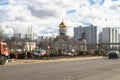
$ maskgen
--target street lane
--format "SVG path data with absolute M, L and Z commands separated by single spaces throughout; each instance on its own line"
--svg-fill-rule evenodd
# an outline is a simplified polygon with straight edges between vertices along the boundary
M 0 66 L 0 80 L 116 80 L 120 79 L 120 59 L 110 59 L 112 60 L 105 58 L 101 58 L 99 59 L 82 60 L 72 61 L 61 61 L 57 62 L 39 63 L 28 64 L 12 65 L 6 65 Z

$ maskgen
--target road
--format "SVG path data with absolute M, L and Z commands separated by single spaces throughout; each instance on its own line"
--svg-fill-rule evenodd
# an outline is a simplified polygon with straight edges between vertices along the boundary
M 0 80 L 120 80 L 120 59 L 112 59 L 110 60 L 106 58 L 100 58 L 96 59 L 80 60 L 66 61 L 52 62 L 40 63 L 24 64 L 4 65 L 0 66 Z

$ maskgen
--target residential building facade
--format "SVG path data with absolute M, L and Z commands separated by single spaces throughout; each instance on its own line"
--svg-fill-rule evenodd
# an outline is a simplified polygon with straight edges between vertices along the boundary
M 103 28 L 102 31 L 102 43 L 118 43 L 118 30 L 117 30 L 113 28 Z
M 84 27 L 78 26 L 80 27 L 75 27 L 74 30 L 74 38 L 78 39 L 78 40 L 82 38 L 82 34 L 84 33 L 86 37 L 87 44 L 94 44 L 98 43 L 98 33 L 97 26 L 89 25 L 91 26 Z
M 119 37 L 118 33 L 119 34 L 117 29 L 113 28 L 112 28 L 106 27 L 108 28 L 103 28 L 102 31 L 102 39 L 101 43 L 105 44 L 107 44 L 105 43 L 110 44 L 105 46 L 109 49 L 114 49 L 118 48 L 118 45 L 116 44 L 115 46 L 114 43 L 117 43 L 119 42 L 118 35 Z

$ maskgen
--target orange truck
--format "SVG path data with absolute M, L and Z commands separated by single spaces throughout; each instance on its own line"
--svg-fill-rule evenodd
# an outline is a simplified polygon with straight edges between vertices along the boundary
M 9 49 L 7 45 L 7 43 L 1 42 L 0 43 L 0 64 L 3 65 L 5 64 L 7 59 L 9 59 L 9 53 L 10 53 Z

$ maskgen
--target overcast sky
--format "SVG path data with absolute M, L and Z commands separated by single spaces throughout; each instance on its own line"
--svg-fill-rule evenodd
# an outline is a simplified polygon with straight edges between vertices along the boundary
M 0 24 L 3 28 L 5 33 L 10 35 L 14 34 L 14 31 L 18 32 L 27 33 L 27 29 L 32 26 L 33 32 L 39 35 L 54 35 L 58 34 L 58 27 L 62 20 L 64 21 L 67 27 L 67 33 L 69 36 L 73 36 L 73 28 L 80 25 L 85 26 L 92 24 L 96 26 L 98 26 L 98 28 L 107 27 L 120 27 L 120 0 L 0 0 Z

